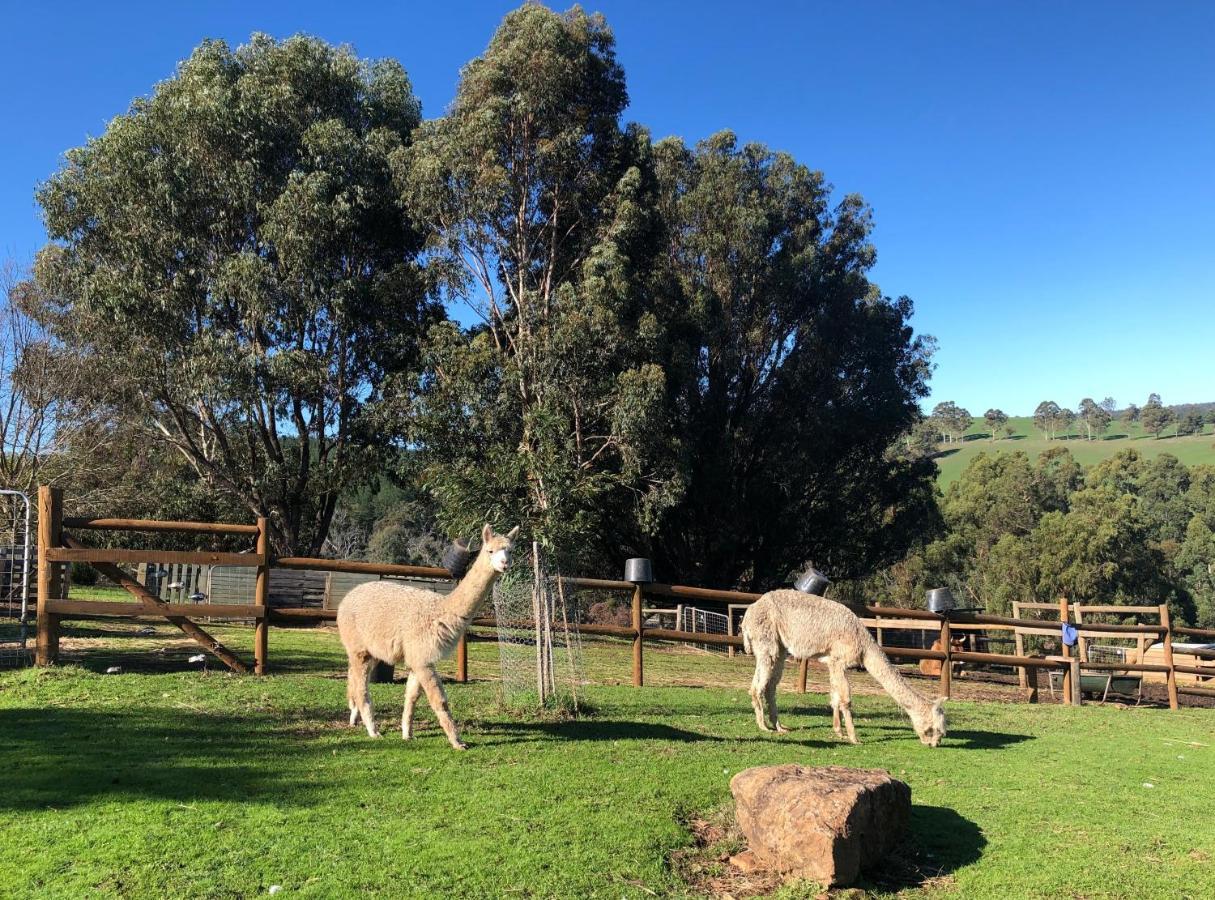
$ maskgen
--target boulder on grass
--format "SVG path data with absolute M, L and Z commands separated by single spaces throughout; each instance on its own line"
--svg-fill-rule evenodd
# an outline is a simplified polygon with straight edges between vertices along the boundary
M 871 867 L 902 842 L 909 821 L 911 792 L 908 785 L 892 778 L 886 771 L 835 766 L 813 767 L 790 764 L 752 768 L 739 772 L 731 781 L 738 825 L 747 839 L 748 850 L 734 859 L 735 864 L 745 869 L 763 868 L 836 886 L 852 884 L 863 870 Z

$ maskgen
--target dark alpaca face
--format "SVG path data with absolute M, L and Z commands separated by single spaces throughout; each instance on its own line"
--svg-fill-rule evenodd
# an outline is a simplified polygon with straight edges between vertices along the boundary
M 505 572 L 509 565 L 509 553 L 521 527 L 517 526 L 505 535 L 498 535 L 488 523 L 483 526 L 481 553 L 488 555 L 494 570 L 500 574 Z

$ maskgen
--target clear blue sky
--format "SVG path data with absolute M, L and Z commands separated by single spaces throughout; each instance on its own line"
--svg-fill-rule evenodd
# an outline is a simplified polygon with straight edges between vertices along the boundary
M 911 295 L 917 304 L 915 326 L 940 340 L 932 401 L 952 399 L 980 414 L 991 405 L 1022 415 L 1044 398 L 1073 406 L 1084 396 L 1142 403 L 1155 390 L 1168 402 L 1215 400 L 1215 3 L 1026 2 L 682 3 L 604 1 L 585 5 L 604 12 L 615 32 L 632 102 L 628 116 L 649 126 L 656 137 L 676 134 L 692 142 L 724 127 L 779 149 L 824 172 L 839 192 L 861 192 L 876 210 L 879 262 L 874 276 L 886 293 Z M 82 142 L 154 85 L 205 36 L 241 43 L 255 30 L 283 37 L 300 31 L 351 44 L 365 57 L 392 56 L 404 62 L 428 117 L 440 114 L 452 97 L 460 65 L 482 50 L 509 4 L 496 2 L 18 3 L 5 0 L 0 37 L 0 83 L 5 102 L 0 151 L 0 253 L 27 261 L 45 237 L 32 196 L 36 184 L 54 171 L 63 151 Z

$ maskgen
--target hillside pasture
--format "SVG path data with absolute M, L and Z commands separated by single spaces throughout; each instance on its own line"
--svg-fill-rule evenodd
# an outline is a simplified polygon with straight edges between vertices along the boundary
M 679 897 L 713 893 L 747 896 L 776 886 L 736 880 L 721 860 L 740 845 L 729 824 L 729 778 L 743 767 L 791 762 L 886 768 L 913 787 L 912 839 L 899 858 L 865 886 L 876 897 L 1210 896 L 1215 890 L 1215 842 L 1204 788 L 1215 776 L 1211 710 L 1020 704 L 962 699 L 950 703 L 951 733 L 935 751 L 920 744 L 900 711 L 864 677 L 857 679 L 858 747 L 838 742 L 830 731 L 822 671 L 812 672 L 812 693 L 796 694 L 790 670 L 781 691 L 782 719 L 796 730 L 780 738 L 756 732 L 746 691 L 752 660 L 680 648 L 647 652 L 647 687 L 628 687 L 628 644 L 609 640 L 586 646 L 585 717 L 574 720 L 503 710 L 497 700 L 497 646 L 479 641 L 470 647 L 472 683 L 448 687 L 454 713 L 471 747 L 465 754 L 452 753 L 423 703 L 417 740 L 399 740 L 401 684 L 372 687 L 384 740 L 346 727 L 342 651 L 331 628 L 274 631 L 275 675 L 258 679 L 183 667 L 191 647 L 163 625 L 141 635 L 135 626 L 75 623 L 64 629 L 64 668 L 0 672 L 0 758 L 7 784 L 0 796 L 0 874 L 13 897 L 256 897 L 281 884 L 280 896 Z M 216 625 L 217 636 L 247 655 L 251 629 Z M 779 897 L 817 897 L 819 886 L 795 883 L 775 890 Z M 960 696 L 998 696 L 961 680 Z
M 1201 434 L 1175 437 L 1172 425 L 1159 439 L 1143 430 L 1138 423 L 1131 426 L 1115 421 L 1105 435 L 1091 441 L 1085 439 L 1078 426 L 1074 426 L 1070 435 L 1061 435 L 1052 440 L 1046 440 L 1041 431 L 1035 428 L 1031 417 L 1010 417 L 1008 424 L 1013 435 L 991 441 L 988 428 L 978 417 L 960 442 L 940 445 L 936 460 L 938 468 L 938 482 L 943 489 L 957 479 L 972 459 L 981 452 L 994 453 L 1021 451 L 1034 458 L 1047 449 L 1061 447 L 1067 449 L 1081 465 L 1088 466 L 1098 463 L 1125 449 L 1133 448 L 1149 459 L 1168 452 L 1187 465 L 1215 464 L 1215 437 L 1210 426 L 1205 426 Z

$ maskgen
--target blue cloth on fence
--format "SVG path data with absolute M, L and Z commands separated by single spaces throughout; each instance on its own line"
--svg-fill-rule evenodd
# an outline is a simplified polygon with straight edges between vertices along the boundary
M 1062 641 L 1066 646 L 1075 646 L 1079 636 L 1077 628 L 1069 623 L 1061 623 Z

